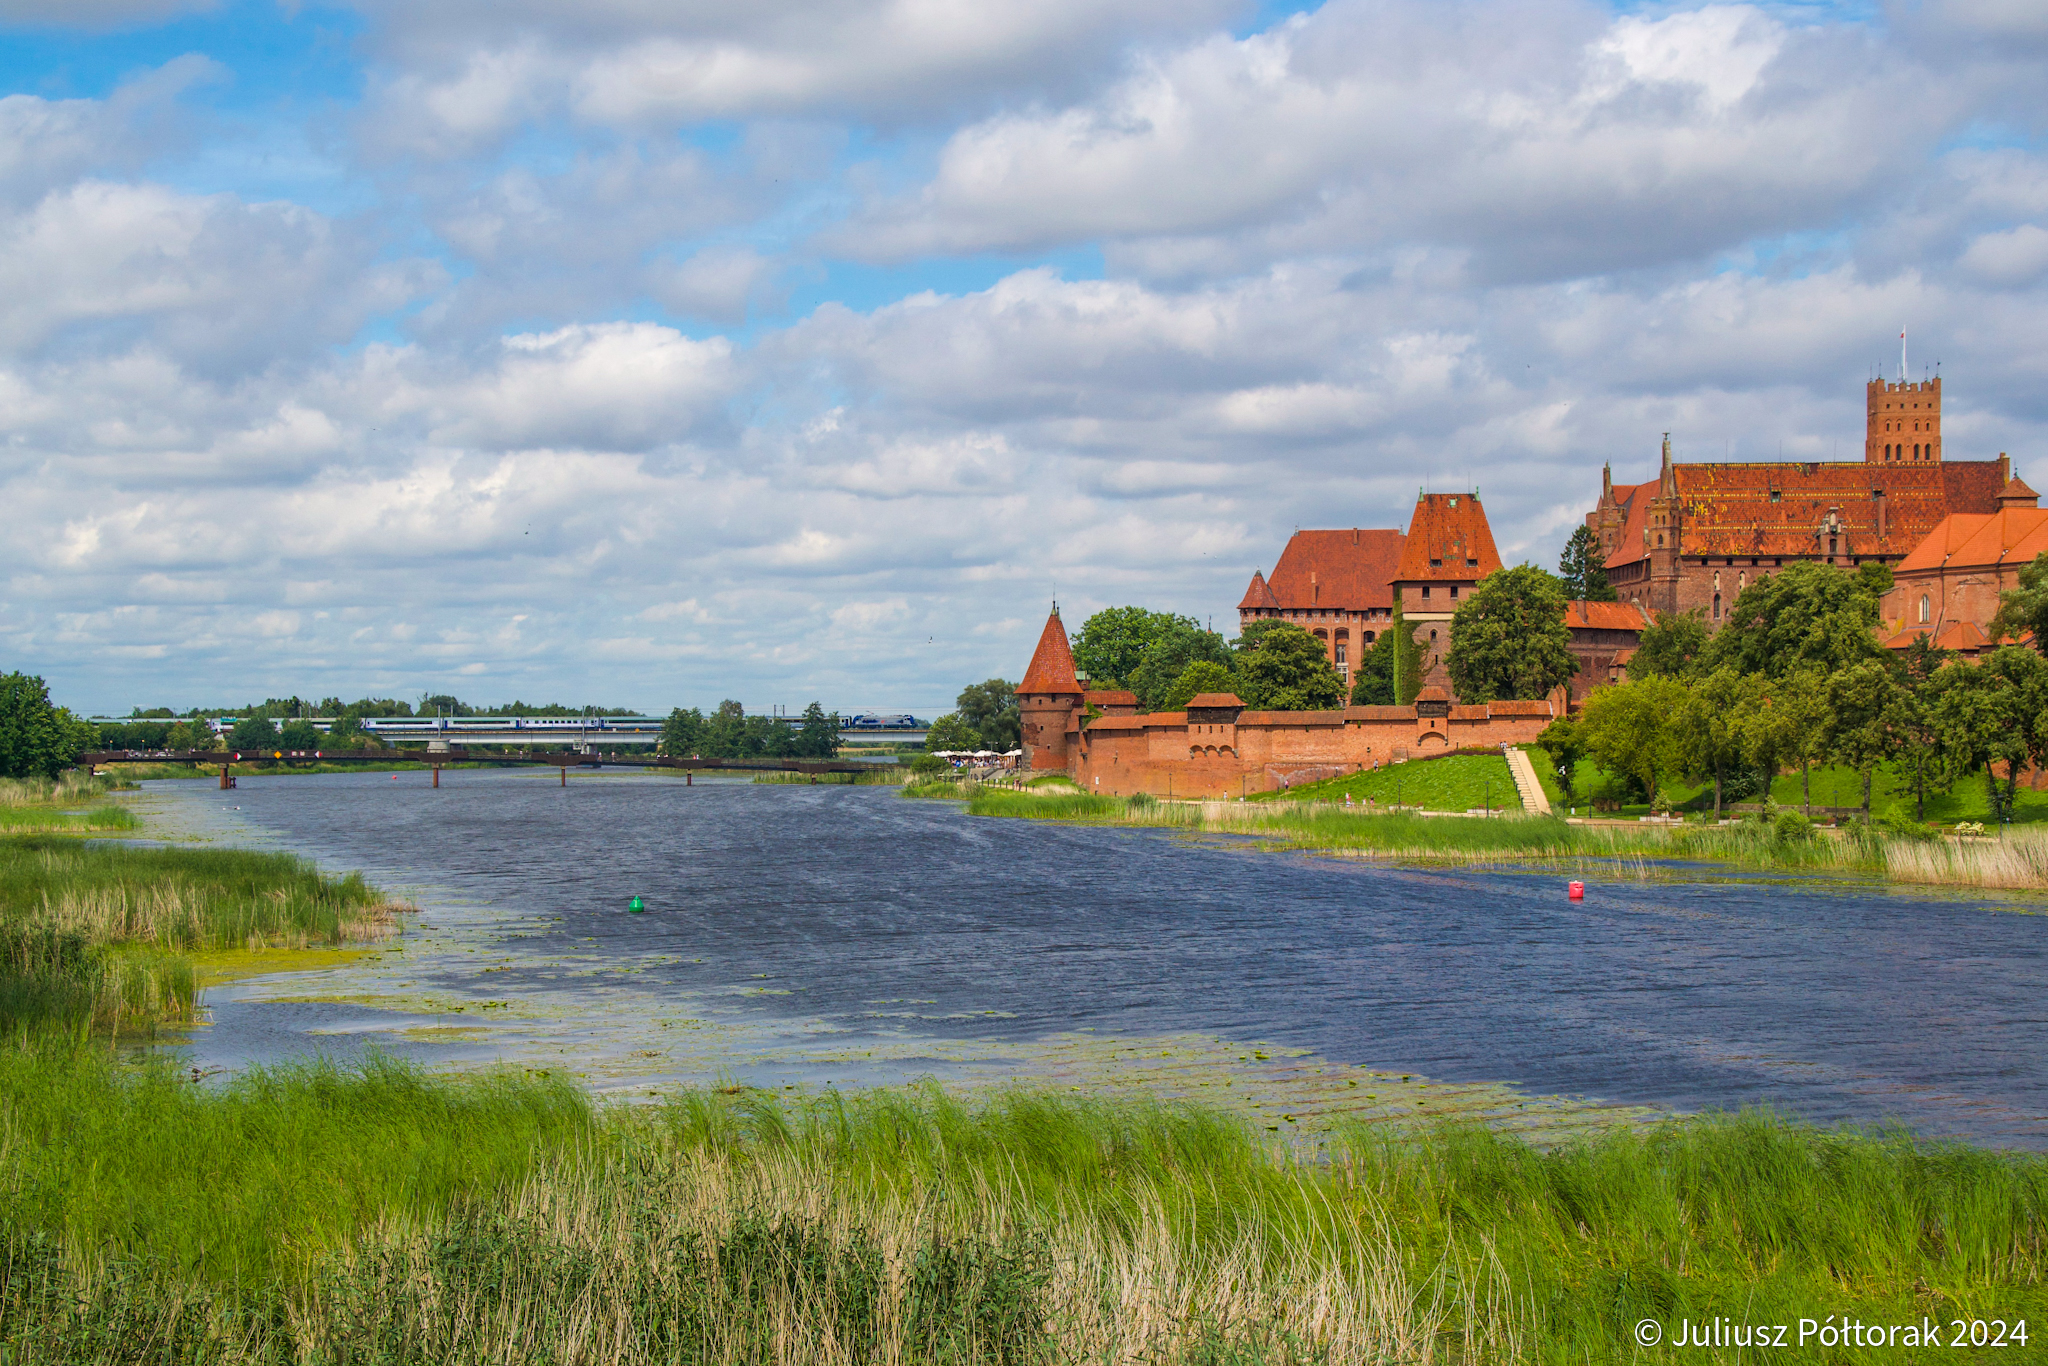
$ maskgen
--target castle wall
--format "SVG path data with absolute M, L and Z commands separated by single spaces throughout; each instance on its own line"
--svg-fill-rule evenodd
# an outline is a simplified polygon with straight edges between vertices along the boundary
M 1421 715 L 1416 707 L 1355 707 L 1329 712 L 1242 712 L 1233 724 L 1190 725 L 1185 712 L 1097 719 L 1081 732 L 1071 773 L 1089 792 L 1125 796 L 1141 793 L 1178 798 L 1229 798 L 1280 789 L 1296 781 L 1310 781 L 1452 750 L 1532 743 L 1553 718 L 1551 705 L 1541 702 L 1507 702 L 1480 706 L 1437 708 L 1443 715 Z

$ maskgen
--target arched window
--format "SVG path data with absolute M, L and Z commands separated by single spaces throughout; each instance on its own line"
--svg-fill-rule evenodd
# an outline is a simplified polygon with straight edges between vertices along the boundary
M 1836 537 L 1829 537 L 1829 548 L 1828 552 L 1830 556 L 1834 556 L 1837 552 L 1838 542 Z
M 1713 619 L 1717 621 L 1721 619 L 1722 611 L 1721 605 L 1722 599 L 1720 593 L 1715 593 L 1713 597 Z
M 1930 601 L 1928 596 L 1923 594 L 1919 601 L 1919 622 L 1926 625 L 1930 620 Z
M 1374 643 L 1377 637 L 1377 633 L 1372 631 L 1366 631 L 1362 633 L 1362 642 L 1369 645 Z

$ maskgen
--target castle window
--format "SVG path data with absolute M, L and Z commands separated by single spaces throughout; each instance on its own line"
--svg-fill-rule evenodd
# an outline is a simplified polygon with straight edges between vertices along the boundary
M 1928 596 L 1923 594 L 1919 602 L 1919 620 L 1923 625 L 1930 621 L 1930 602 Z
M 1722 600 L 1720 593 L 1715 593 L 1713 597 L 1713 619 L 1717 621 L 1721 619 L 1722 612 L 1721 608 Z
M 1347 645 L 1340 641 L 1335 646 L 1335 661 L 1341 672 L 1347 661 Z
M 1781 501 L 1781 491 L 1775 488 L 1770 491 L 1770 501 L 1775 504 Z
M 1833 556 L 1837 553 L 1838 545 L 1837 538 L 1829 537 L 1829 555 Z
M 1430 598 L 1431 594 L 1431 589 L 1429 585 L 1424 585 L 1421 590 L 1421 597 L 1426 600 Z
M 1454 600 L 1458 599 L 1459 588 L 1454 584 L 1450 589 L 1450 597 Z

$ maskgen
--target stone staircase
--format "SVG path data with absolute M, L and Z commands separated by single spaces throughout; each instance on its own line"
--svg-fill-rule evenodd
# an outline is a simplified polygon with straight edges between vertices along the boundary
M 1503 752 L 1525 811 L 1532 815 L 1551 815 L 1552 808 L 1543 790 L 1530 757 L 1524 750 L 1503 744 Z

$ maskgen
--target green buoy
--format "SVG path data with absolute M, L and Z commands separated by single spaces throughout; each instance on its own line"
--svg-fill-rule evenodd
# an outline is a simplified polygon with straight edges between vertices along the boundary
M 645 903 L 642 897 L 636 895 L 630 900 L 628 908 L 629 912 L 637 914 L 645 912 Z

